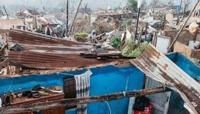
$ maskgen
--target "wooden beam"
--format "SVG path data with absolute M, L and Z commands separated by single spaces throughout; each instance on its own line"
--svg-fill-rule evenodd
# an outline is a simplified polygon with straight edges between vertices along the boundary
M 72 24 L 70 28 L 70 31 L 68 31 L 72 33 L 73 32 L 73 28 L 78 14 L 81 4 L 83 0 L 80 0 L 75 14 L 74 18 L 72 22 Z
M 173 41 L 169 47 L 168 50 L 169 53 L 171 51 L 175 43 L 178 39 L 181 33 L 185 27 L 190 18 L 197 7 L 199 5 L 200 1 L 200 0 L 197 1 L 197 2 L 188 16 L 184 23 L 175 37 Z
M 158 93 L 165 92 L 165 88 L 163 87 L 156 87 L 158 88 L 148 89 L 140 90 L 136 91 L 124 92 L 116 93 L 108 95 L 98 96 L 89 97 L 81 98 L 77 98 L 63 99 L 55 101 L 47 102 L 41 102 L 33 104 L 25 105 L 13 106 L 0 108 L 0 113 L 7 114 L 15 113 L 28 112 L 36 111 L 41 110 L 49 109 L 51 108 L 63 106 L 68 107 L 73 106 L 79 104 L 86 104 L 96 102 L 100 102 L 116 100 L 124 98 L 133 97 L 141 96 L 145 95 L 149 95 Z
M 66 7 L 66 37 L 69 37 L 69 0 L 66 0 L 66 5 L 65 3 Z

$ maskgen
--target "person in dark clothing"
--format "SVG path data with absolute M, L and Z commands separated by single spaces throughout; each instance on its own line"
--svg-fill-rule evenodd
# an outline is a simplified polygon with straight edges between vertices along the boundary
M 49 23 L 48 23 L 45 29 L 45 34 L 48 35 L 52 35 L 52 31 L 50 27 Z

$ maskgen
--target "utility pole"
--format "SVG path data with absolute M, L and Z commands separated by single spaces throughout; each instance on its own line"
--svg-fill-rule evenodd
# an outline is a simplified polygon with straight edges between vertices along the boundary
M 135 41 L 137 39 L 138 31 L 139 20 L 140 14 L 140 10 L 142 9 L 138 8 L 137 20 L 136 24 L 135 37 Z
M 196 8 L 197 8 L 200 3 L 200 0 L 198 0 L 192 9 L 190 13 L 184 23 L 181 27 L 179 31 L 176 35 L 174 39 L 170 45 L 168 49 L 168 51 L 169 53 L 172 49 L 177 40 L 178 40 L 181 33 L 185 27 L 190 18 L 194 12 Z
M 66 37 L 69 37 L 69 0 L 66 0 Z
M 75 14 L 72 24 L 70 28 L 70 32 L 74 31 L 73 30 L 74 25 L 79 11 L 81 4 L 83 0 L 80 0 Z
M 143 1 L 144 0 L 138 0 L 138 7 L 137 20 L 136 24 L 135 37 L 135 41 L 137 38 L 138 33 L 137 35 L 138 32 L 138 28 L 140 15 L 141 8 Z

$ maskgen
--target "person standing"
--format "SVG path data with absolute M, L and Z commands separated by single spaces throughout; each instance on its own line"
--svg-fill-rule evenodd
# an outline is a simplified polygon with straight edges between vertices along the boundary
M 52 30 L 49 24 L 49 22 L 45 28 L 45 34 L 51 36 L 52 34 Z

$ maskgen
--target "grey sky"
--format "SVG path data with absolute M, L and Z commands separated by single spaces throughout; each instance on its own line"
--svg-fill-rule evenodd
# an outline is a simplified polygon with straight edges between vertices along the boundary
M 49 7 L 60 7 L 61 4 L 62 6 L 65 0 L 0 0 L 0 4 L 11 5 L 15 5 L 34 6 L 40 7 L 44 5 L 44 6 Z M 127 2 L 127 0 L 83 0 L 83 4 L 89 3 L 88 4 L 88 6 L 92 8 L 107 8 L 108 6 L 113 7 L 124 6 Z M 75 3 L 78 3 L 79 0 L 69 0 L 71 3 L 71 5 Z M 165 2 L 168 0 L 159 0 Z M 178 2 L 182 0 L 173 0 Z M 152 0 L 147 0 L 145 1 L 149 2 Z M 191 0 L 193 1 L 195 0 Z
M 63 4 L 64 0 L 0 0 L 0 4 L 3 4 L 7 6 L 8 5 L 21 5 L 28 6 L 32 5 L 30 6 L 35 6 L 39 7 L 43 5 L 42 4 L 48 7 L 50 6 L 51 7 L 58 7 Z M 88 6 L 94 8 L 104 8 L 109 6 L 113 7 L 122 6 L 120 5 L 124 6 L 127 2 L 127 0 L 83 0 L 83 4 L 89 3 L 88 4 Z M 68 0 L 72 3 L 78 3 L 79 0 Z

